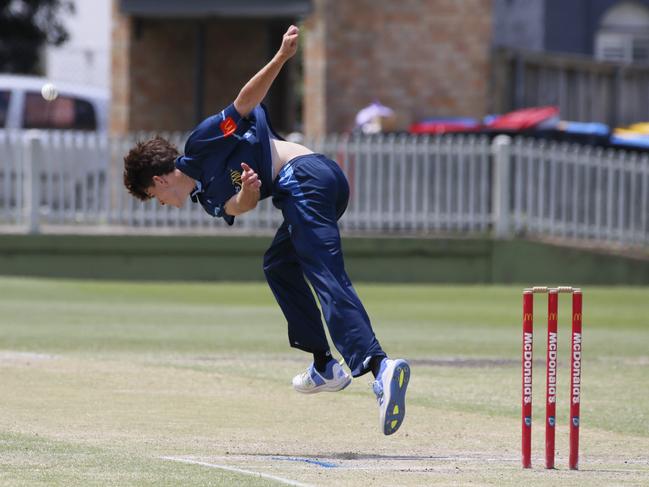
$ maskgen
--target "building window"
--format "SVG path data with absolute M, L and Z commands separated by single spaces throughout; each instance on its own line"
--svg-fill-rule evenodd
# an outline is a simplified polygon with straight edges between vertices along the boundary
M 85 100 L 73 97 L 61 96 L 57 97 L 54 101 L 48 102 L 42 98 L 41 93 L 31 92 L 26 93 L 23 117 L 24 117 L 23 128 L 51 129 L 86 130 L 93 131 L 97 128 L 95 111 L 91 103 Z
M 595 41 L 595 54 L 597 59 L 606 61 L 627 62 L 649 63 L 649 8 L 634 2 L 624 1 L 618 3 L 609 9 L 603 16 Z

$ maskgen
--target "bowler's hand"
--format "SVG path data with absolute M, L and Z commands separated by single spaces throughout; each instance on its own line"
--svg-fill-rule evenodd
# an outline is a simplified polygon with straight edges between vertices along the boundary
M 299 29 L 296 25 L 291 25 L 286 32 L 283 37 L 281 46 L 278 53 L 284 60 L 291 58 L 296 53 L 298 45 Z
M 241 162 L 241 166 L 243 170 L 241 178 L 242 186 L 242 191 L 257 193 L 260 193 L 261 182 L 256 172 L 249 166 L 245 163 Z
M 242 214 L 255 208 L 260 198 L 260 192 L 261 182 L 256 172 L 245 163 L 240 163 L 243 170 L 241 177 L 241 189 L 226 202 L 225 207 L 226 214 L 233 216 L 237 216 Z

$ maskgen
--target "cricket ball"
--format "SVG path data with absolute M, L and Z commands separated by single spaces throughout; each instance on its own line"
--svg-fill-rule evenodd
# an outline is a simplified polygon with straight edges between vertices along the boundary
M 41 93 L 43 98 L 48 101 L 52 101 L 56 99 L 58 95 L 58 92 L 55 86 L 51 83 L 47 83 L 43 85 L 41 89 Z

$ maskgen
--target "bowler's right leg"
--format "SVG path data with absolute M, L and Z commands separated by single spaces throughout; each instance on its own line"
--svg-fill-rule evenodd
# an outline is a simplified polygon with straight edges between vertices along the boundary
M 291 346 L 314 354 L 314 362 L 303 372 L 294 377 L 292 383 L 295 390 L 302 393 L 333 392 L 341 390 L 350 385 L 351 377 L 331 355 L 328 342 L 324 330 L 320 313 L 311 290 L 305 281 L 303 272 L 292 245 L 287 224 L 285 222 L 278 230 L 271 246 L 264 256 L 264 273 L 274 295 L 288 322 L 289 339 Z

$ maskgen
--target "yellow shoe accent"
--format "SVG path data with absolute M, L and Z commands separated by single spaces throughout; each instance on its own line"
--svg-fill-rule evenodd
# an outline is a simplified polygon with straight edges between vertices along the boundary
M 393 430 L 396 426 L 398 422 L 398 420 L 393 420 L 391 423 L 391 427 Z
M 399 379 L 399 387 L 401 388 L 403 384 L 405 374 L 403 369 L 401 369 Z
M 395 415 L 399 413 L 399 409 L 398 405 L 395 405 L 393 410 L 393 414 L 395 414 Z

